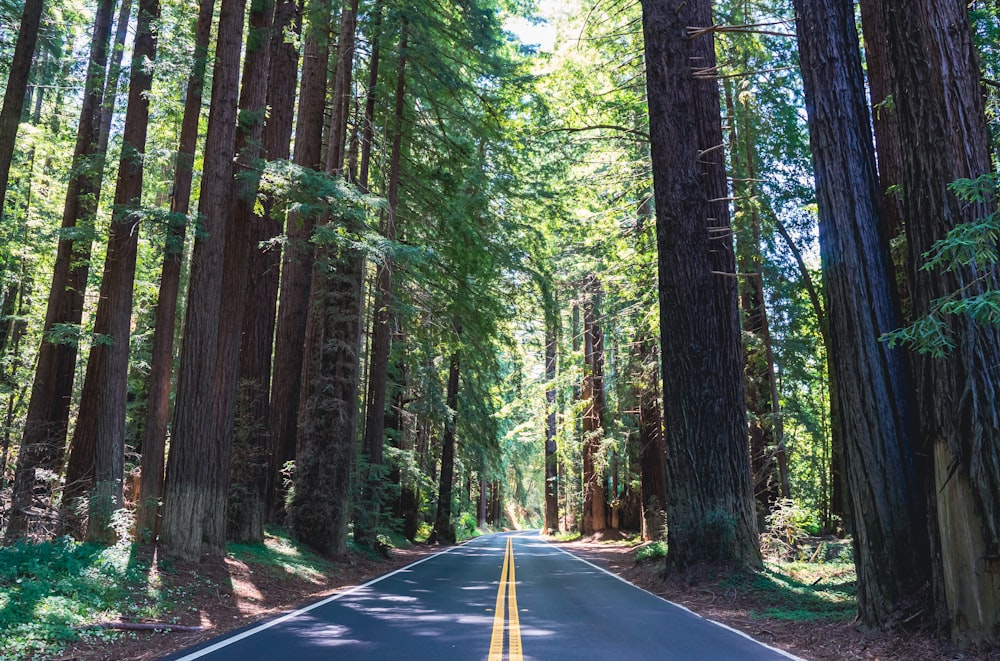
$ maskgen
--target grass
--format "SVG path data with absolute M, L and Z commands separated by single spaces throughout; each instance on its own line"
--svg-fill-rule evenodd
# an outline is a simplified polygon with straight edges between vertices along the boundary
M 773 619 L 804 622 L 850 620 L 854 618 L 856 613 L 855 571 L 853 565 L 840 563 L 776 562 L 767 562 L 764 571 L 754 574 L 729 577 L 722 582 L 720 586 L 741 591 L 755 598 L 760 607 L 751 611 L 751 616 L 760 619 Z
M 170 611 L 186 597 L 182 591 L 161 588 L 158 572 L 152 571 L 149 564 L 139 560 L 133 547 L 127 544 L 110 547 L 78 543 L 66 537 L 38 544 L 21 543 L 0 549 L 0 660 L 28 659 L 57 654 L 70 642 L 85 639 L 111 639 L 123 637 L 128 633 L 85 627 L 99 621 L 122 618 L 157 618 Z
M 658 559 L 665 558 L 667 554 L 667 547 L 666 542 L 660 541 L 654 541 L 640 547 L 636 550 L 635 557 L 636 563 L 645 562 Z
M 319 581 L 326 574 L 334 570 L 331 563 L 294 540 L 284 530 L 269 527 L 265 532 L 264 544 L 254 544 L 232 543 L 227 545 L 227 556 L 245 563 L 281 571 L 290 576 L 312 581 Z

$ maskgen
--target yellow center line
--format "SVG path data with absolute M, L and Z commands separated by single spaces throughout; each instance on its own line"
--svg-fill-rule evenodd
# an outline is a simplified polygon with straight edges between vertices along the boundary
M 515 567 L 512 544 L 511 543 L 510 550 L 509 587 L 509 599 L 508 603 L 509 619 L 509 640 L 508 657 L 509 661 L 522 661 L 522 651 L 519 620 L 519 615 L 516 597 Z M 508 538 L 509 545 L 512 538 Z
M 516 596 L 515 566 L 512 539 L 508 536 L 496 602 L 489 656 L 487 661 L 504 661 L 504 655 L 503 646 L 505 629 L 508 637 L 508 661 L 523 661 L 518 610 Z M 509 618 L 509 625 L 505 626 L 506 621 L 504 609 L 505 601 Z
M 505 626 L 504 609 L 507 583 L 506 578 L 511 557 L 511 541 L 508 537 L 505 553 L 496 603 L 490 649 L 488 661 L 503 661 L 503 641 Z

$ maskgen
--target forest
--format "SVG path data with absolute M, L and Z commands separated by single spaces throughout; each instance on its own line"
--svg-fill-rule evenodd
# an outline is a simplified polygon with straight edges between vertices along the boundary
M 553 534 L 629 531 L 665 543 L 667 573 L 707 564 L 746 572 L 762 568 L 762 540 L 781 521 L 817 537 L 848 538 L 857 576 L 857 621 L 875 631 L 921 625 L 959 646 L 1000 647 L 1000 174 L 1000 3 L 977 0 L 454 0 L 0 0 L 0 81 L 6 81 L 0 120 L 0 534 L 6 547 L 31 548 L 65 538 L 110 546 L 127 541 L 188 562 L 225 557 L 227 542 L 256 543 L 274 526 L 326 558 L 360 547 L 386 552 L 396 537 L 448 545 L 482 530 L 537 528 Z

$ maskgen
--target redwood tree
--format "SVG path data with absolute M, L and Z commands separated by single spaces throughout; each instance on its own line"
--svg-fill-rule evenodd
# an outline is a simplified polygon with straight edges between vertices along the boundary
M 853 7 L 849 0 L 796 0 L 799 48 L 809 121 L 820 219 L 820 246 L 827 289 L 831 372 L 836 376 L 838 404 L 843 416 L 844 465 L 858 576 L 858 606 L 860 619 L 869 626 L 886 627 L 903 620 L 924 606 L 921 592 L 929 579 L 929 551 L 923 531 L 924 510 L 917 470 L 909 373 L 905 354 L 878 340 L 882 334 L 899 326 L 887 236 L 879 229 L 880 197 Z
M 996 202 L 985 197 L 972 202 L 959 199 L 949 186 L 957 178 L 975 178 L 992 171 L 976 55 L 970 28 L 967 3 L 961 0 L 881 0 L 880 7 L 886 29 L 903 162 L 902 185 L 913 315 L 917 318 L 937 313 L 940 300 L 959 295 L 963 300 L 983 295 L 1000 282 L 1000 269 L 994 264 L 956 262 L 947 269 L 922 269 L 925 255 L 958 224 L 979 222 L 995 211 Z M 931 510 L 932 542 L 936 542 L 934 570 L 938 617 L 957 643 L 1000 644 L 1000 420 L 1000 327 L 978 324 L 966 313 L 944 315 L 943 325 L 954 346 L 945 358 L 924 354 L 914 357 L 920 453 L 933 459 L 927 486 Z
M 44 324 L 43 337 L 39 350 L 18 460 L 6 540 L 20 539 L 28 532 L 29 508 L 39 499 L 45 507 L 50 505 L 54 487 L 63 467 L 70 402 L 76 364 L 79 325 L 82 319 L 84 296 L 89 270 L 94 218 L 96 214 L 103 162 L 99 147 L 101 140 L 101 108 L 115 0 L 101 0 L 96 12 L 82 106 L 73 158 L 72 176 L 68 184 L 62 220 L 63 233 L 59 241 Z
M 220 483 L 216 469 L 228 459 L 228 448 L 220 447 L 215 434 L 216 421 L 225 415 L 221 394 L 215 391 L 214 371 L 219 360 L 219 324 L 223 297 L 222 280 L 228 210 L 233 179 L 233 156 L 235 149 L 238 87 L 245 6 L 245 0 L 222 0 L 212 90 L 199 209 L 202 221 L 195 241 L 185 320 L 185 325 L 161 528 L 161 540 L 170 553 L 186 559 L 197 559 L 204 551 L 214 555 L 224 555 L 224 532 L 216 527 L 212 508 L 225 507 L 226 484 Z
M 761 562 L 750 475 L 735 271 L 723 153 L 719 88 L 713 76 L 715 61 L 710 0 L 642 0 L 658 252 L 659 289 L 667 463 L 668 566 L 680 568 L 703 561 L 759 566 Z

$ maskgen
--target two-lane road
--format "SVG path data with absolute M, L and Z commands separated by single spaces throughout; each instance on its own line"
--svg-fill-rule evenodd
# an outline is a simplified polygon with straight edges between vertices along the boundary
M 365 585 L 278 618 L 246 628 L 170 657 L 174 661 L 222 661 L 350 659 L 382 660 L 419 659 L 434 661 L 484 659 L 492 661 L 617 659 L 670 661 L 765 661 L 794 658 L 641 590 L 541 539 L 536 532 L 488 535 L 428 558 Z

